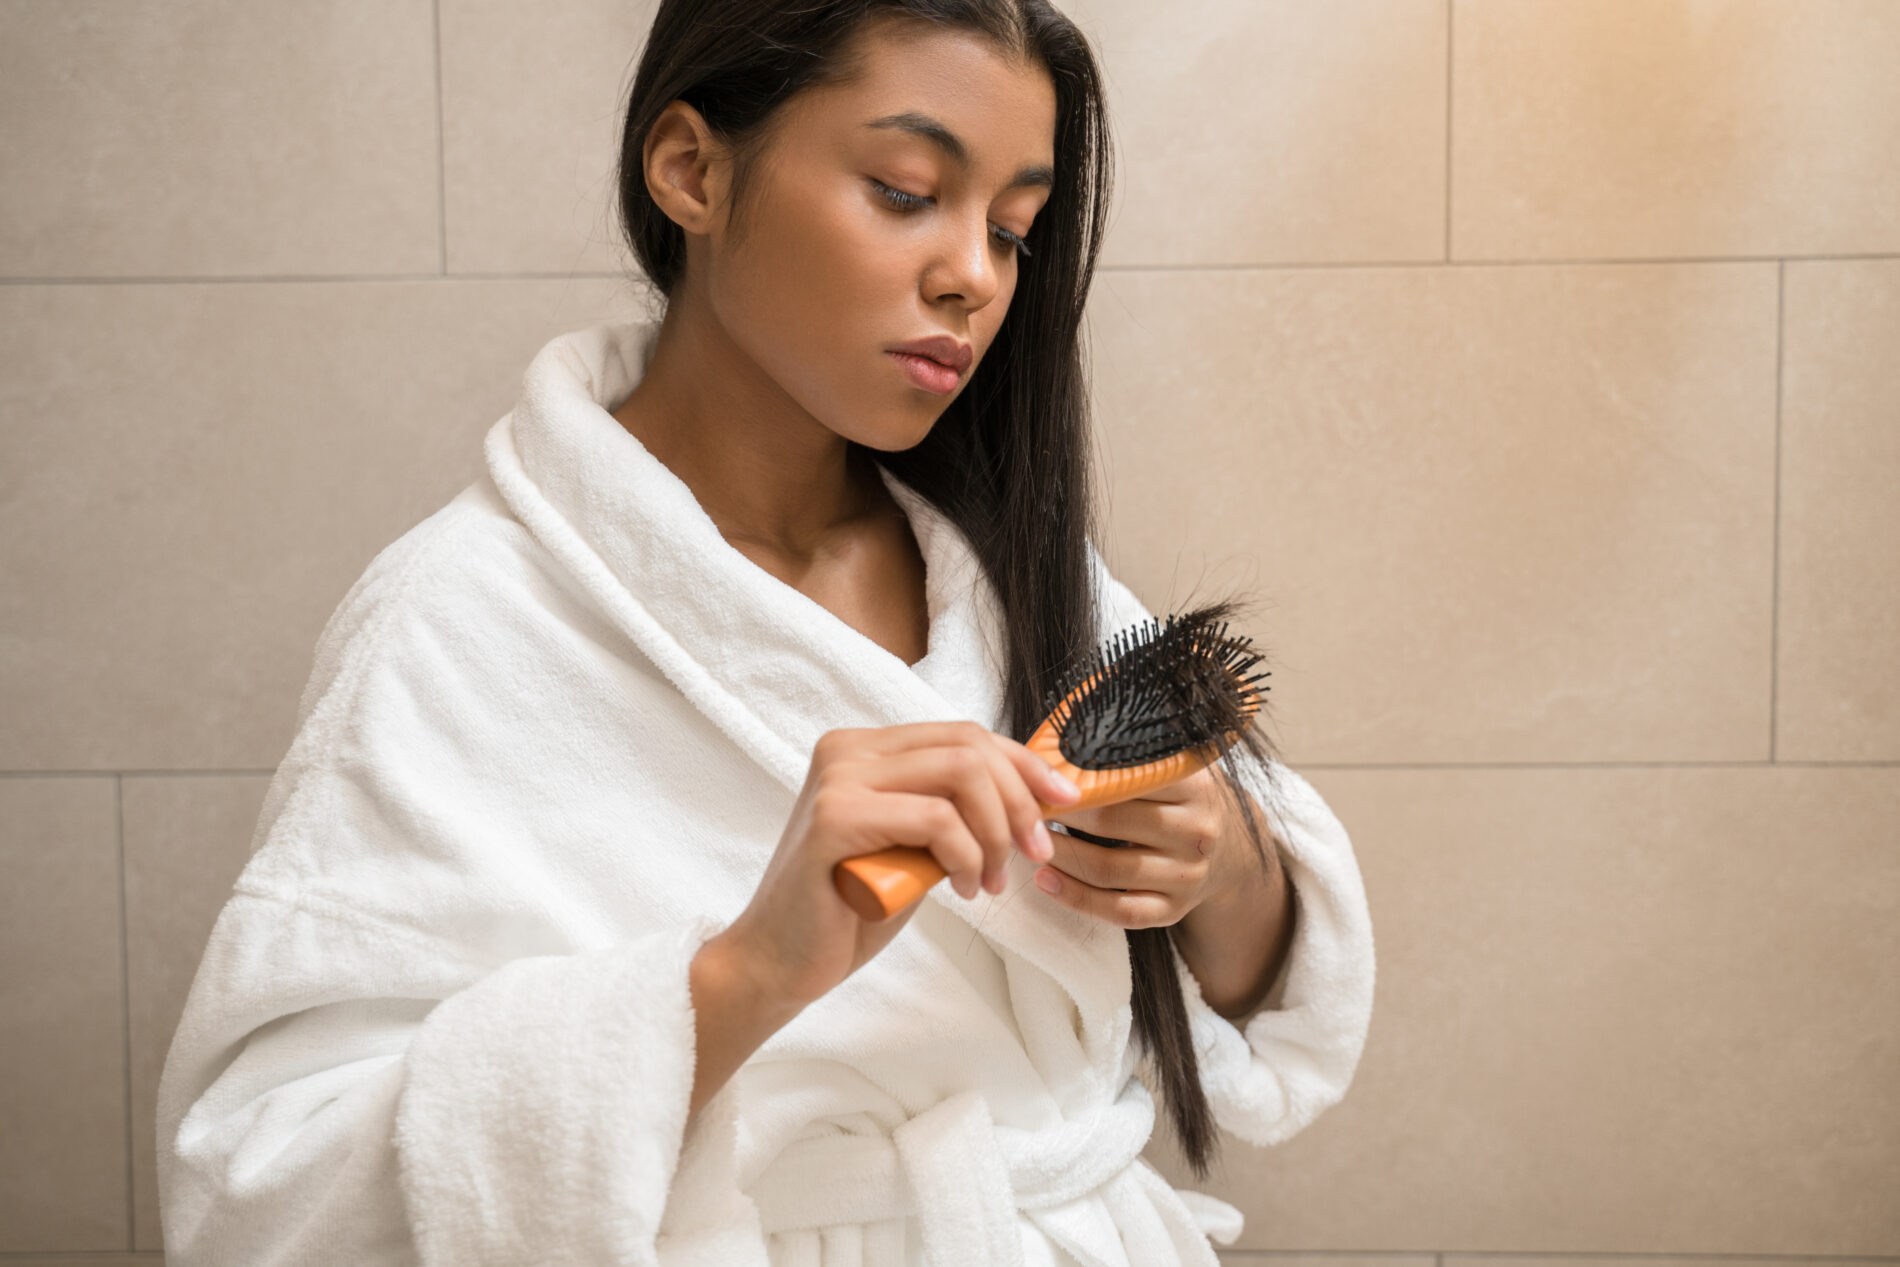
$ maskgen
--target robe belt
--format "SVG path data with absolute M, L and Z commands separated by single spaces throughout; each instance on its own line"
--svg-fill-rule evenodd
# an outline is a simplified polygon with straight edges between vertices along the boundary
M 1102 1188 L 1137 1161 L 1152 1128 L 1152 1107 L 1133 1098 L 1104 1106 L 1090 1118 L 1031 1131 L 993 1124 L 984 1097 L 966 1091 L 950 1097 L 897 1127 L 891 1136 L 834 1135 L 795 1140 L 776 1157 L 750 1188 L 765 1233 L 917 1215 L 927 1261 L 933 1264 L 1020 1264 L 1021 1244 L 1018 1213 L 1062 1205 Z

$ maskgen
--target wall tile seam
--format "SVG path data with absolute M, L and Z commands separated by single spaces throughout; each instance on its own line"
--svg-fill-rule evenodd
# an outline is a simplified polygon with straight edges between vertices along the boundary
M 1900 261 L 1900 251 L 1814 254 L 1600 257 L 1453 258 L 1449 259 L 1213 262 L 1187 264 L 1125 263 L 1099 265 L 1096 274 L 1160 272 L 1291 272 L 1442 269 L 1515 267 L 1536 268 L 1615 266 L 1860 262 Z M 446 271 L 437 273 L 160 275 L 111 275 L 70 277 L 18 275 L 0 276 L 0 286 L 381 284 L 421 282 L 542 281 L 642 281 L 636 272 L 606 271 L 546 272 L 519 271 L 509 272 Z
M 1771 520 L 1771 579 L 1769 671 L 1768 760 L 1774 763 L 1778 750 L 1778 640 L 1780 601 L 1779 594 L 1781 526 L 1783 388 L 1785 359 L 1785 304 L 1786 260 L 1777 266 L 1774 425 L 1773 504 Z
M 1600 1251 L 1578 1250 L 1463 1250 L 1349 1249 L 1325 1248 L 1321 1249 L 1219 1249 L 1218 1254 L 1223 1261 L 1240 1260 L 1268 1262 L 1284 1258 L 1350 1258 L 1375 1260 L 1432 1258 L 1436 1267 L 1445 1267 L 1446 1258 L 1532 1260 L 1555 1262 L 1603 1261 L 1608 1262 L 1655 1260 L 1659 1262 L 1725 1264 L 1773 1263 L 1803 1264 L 1823 1263 L 1840 1265 L 1900 1263 L 1900 1255 L 1863 1254 L 1851 1255 L 1816 1253 L 1748 1253 L 1713 1251 Z
M 1286 764 L 1297 770 L 1500 770 L 1566 770 L 1647 769 L 1660 770 L 1693 769 L 1900 769 L 1900 759 L 1871 759 L 1867 760 L 1680 761 L 1528 762 L 1309 762 L 1289 760 Z
M 437 149 L 437 170 L 439 273 L 446 276 L 448 272 L 446 209 L 445 129 L 444 120 L 440 0 L 432 0 L 432 24 L 435 124 Z
M 28 779 L 33 778 L 115 778 L 266 777 L 274 776 L 275 768 L 246 769 L 202 768 L 181 767 L 170 769 L 109 769 L 87 770 L 61 769 L 14 769 L 0 770 L 0 778 Z
M 1453 47 L 1453 20 L 1456 0 L 1445 0 L 1446 61 L 1445 66 L 1445 103 L 1444 174 L 1445 194 L 1443 218 L 1443 263 L 1453 263 L 1453 187 L 1455 168 L 1453 161 L 1453 105 L 1455 86 Z
M 1567 267 L 1735 264 L 1775 264 L 1821 262 L 1870 262 L 1900 260 L 1900 252 L 1877 252 L 1737 254 L 1697 256 L 1515 257 L 1455 257 L 1448 259 L 1419 259 L 1292 261 L 1165 263 L 1117 263 L 1098 266 L 1097 273 L 1155 272 L 1342 271 L 1377 269 L 1400 270 L 1523 267 Z
M 132 1047 L 130 1029 L 129 986 L 129 936 L 125 838 L 123 802 L 123 776 L 114 776 L 115 830 L 117 847 L 119 960 L 122 1044 L 122 1086 L 124 1117 L 126 1251 L 137 1250 L 135 1198 L 134 1100 L 132 1082 Z

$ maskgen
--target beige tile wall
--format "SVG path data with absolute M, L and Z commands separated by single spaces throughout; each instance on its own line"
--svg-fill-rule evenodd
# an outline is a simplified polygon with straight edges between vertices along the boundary
M 1240 586 L 1269 600 L 1253 631 L 1275 658 L 1273 725 L 1354 835 L 1380 938 L 1380 995 L 1360 1075 L 1346 1101 L 1276 1150 L 1232 1142 L 1213 1188 L 1250 1216 L 1229 1260 L 1306 1267 L 1661 1264 L 1900 1256 L 1900 292 L 1900 3 L 1855 0 L 1073 0 L 1110 78 L 1124 183 L 1091 318 L 1115 566 L 1153 606 Z M 324 619 L 373 554 L 474 477 L 480 441 L 544 340 L 636 302 L 613 231 L 610 181 L 620 104 L 652 1 L 326 0 L 302 4 L 0 0 L 0 929 L 0 1262 L 156 1262 L 153 1087 L 204 937 L 242 861 Z

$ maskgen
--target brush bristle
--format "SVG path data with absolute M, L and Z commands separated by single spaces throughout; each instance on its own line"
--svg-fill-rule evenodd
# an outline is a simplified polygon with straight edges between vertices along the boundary
M 1141 623 L 1120 631 L 1080 663 L 1072 667 L 1044 700 L 1044 715 L 1054 715 L 1059 749 L 1079 769 L 1105 770 L 1139 766 L 1215 742 L 1224 751 L 1251 721 L 1265 686 L 1247 690 L 1270 673 L 1251 673 L 1262 658 L 1245 635 L 1228 636 L 1223 605 Z M 1075 699 L 1067 698 L 1093 675 L 1098 679 Z

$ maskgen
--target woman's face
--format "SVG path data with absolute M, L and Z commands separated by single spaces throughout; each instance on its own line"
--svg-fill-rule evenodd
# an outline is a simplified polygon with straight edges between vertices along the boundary
M 966 388 L 1007 315 L 1019 274 L 1018 237 L 1027 236 L 1051 189 L 1056 102 L 1053 84 L 1042 68 L 1011 62 L 978 37 L 877 21 L 861 34 L 864 72 L 852 82 L 809 89 L 786 102 L 771 139 L 752 172 L 739 238 L 730 238 L 723 208 L 703 244 L 704 292 L 727 335 L 807 413 L 834 432 L 880 451 L 902 450 L 922 440 L 952 399 Z M 890 351 L 900 344 L 945 335 L 969 353 L 968 367 L 956 375 Z

